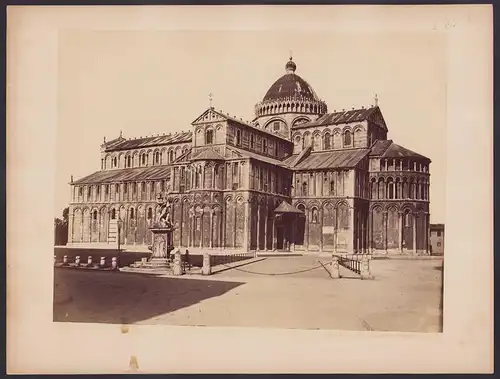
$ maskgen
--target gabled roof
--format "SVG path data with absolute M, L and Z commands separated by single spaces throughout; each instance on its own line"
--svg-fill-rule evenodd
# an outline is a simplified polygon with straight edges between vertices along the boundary
M 393 142 L 392 140 L 378 140 L 371 146 L 370 156 L 381 156 L 389 147 Z
M 71 184 L 81 185 L 79 184 L 94 184 L 118 182 L 135 181 L 160 180 L 168 180 L 170 177 L 170 166 L 153 166 L 149 167 L 132 168 L 109 170 L 97 171 L 92 174 L 75 181 Z
M 191 160 L 223 160 L 225 159 L 222 155 L 217 152 L 212 148 L 209 147 L 202 150 L 194 156 L 191 157 Z
M 176 158 L 175 159 L 172 163 L 171 161 L 172 164 L 182 163 L 186 163 L 190 161 L 191 159 L 192 147 L 189 147 L 186 151 Z
M 105 144 L 105 150 L 108 151 L 124 150 L 138 148 L 172 144 L 180 143 L 184 143 L 191 142 L 192 138 L 192 134 L 189 130 L 189 132 L 183 132 L 172 134 L 167 134 L 147 137 L 135 139 L 126 139 L 122 138 L 117 141 L 111 141 Z
M 344 150 L 339 150 L 316 152 L 311 152 L 311 154 L 290 168 L 294 170 L 310 170 L 321 169 L 344 168 L 353 168 L 369 153 L 370 149 L 342 149 Z M 289 157 L 285 162 L 291 162 L 293 158 Z M 296 158 L 299 155 L 295 155 Z
M 309 156 L 312 151 L 312 146 L 311 144 L 304 149 L 297 155 L 296 155 L 294 160 L 286 161 L 288 161 L 290 167 L 293 167 L 302 161 Z
M 266 135 L 275 137 L 291 144 L 292 142 L 287 138 L 277 133 L 274 133 L 258 127 L 250 123 L 229 115 L 221 110 L 216 110 L 213 108 L 209 108 L 204 112 L 195 120 L 191 123 L 194 125 L 198 123 L 202 123 L 222 121 L 230 121 L 234 123 L 238 124 L 246 128 L 254 130 Z
M 249 158 L 278 166 L 283 167 L 288 167 L 283 161 L 267 156 L 261 155 L 257 153 L 250 151 L 231 146 L 226 147 L 226 159 L 242 157 Z
M 368 120 L 378 124 L 387 130 L 386 125 L 379 107 L 377 106 L 368 108 L 356 109 L 331 113 L 326 114 L 313 121 L 296 125 L 291 128 L 295 129 L 299 129 L 320 126 L 334 125 L 357 122 Z
M 276 213 L 289 213 L 300 214 L 304 214 L 304 212 L 303 212 L 297 208 L 293 207 L 292 205 L 285 201 L 282 201 L 280 205 L 273 211 Z
M 372 145 L 371 150 L 369 156 L 374 157 L 395 158 L 410 157 L 427 160 L 430 162 L 430 159 L 424 156 L 406 148 L 394 143 L 392 140 L 378 140 Z
M 430 159 L 422 155 L 394 143 L 392 143 L 384 153 L 382 156 L 385 157 L 392 157 L 396 158 L 403 157 L 411 157 L 423 159 L 431 161 L 430 160 Z

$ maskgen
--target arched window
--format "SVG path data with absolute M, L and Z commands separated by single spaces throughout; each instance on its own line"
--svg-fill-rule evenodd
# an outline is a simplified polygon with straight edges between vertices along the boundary
M 196 169 L 195 174 L 195 188 L 199 188 L 200 184 L 200 180 L 201 174 L 198 169 Z
M 393 179 L 390 179 L 387 184 L 387 198 L 390 199 L 394 199 L 394 184 L 392 180 Z
M 378 191 L 377 184 L 375 180 L 374 179 L 371 183 L 371 198 L 373 199 L 377 199 Z
M 152 208 L 148 208 L 147 217 L 148 220 L 151 220 L 153 216 Z
M 119 184 L 115 184 L 115 199 L 117 200 L 119 197 Z
M 174 158 L 174 151 L 172 150 L 170 150 L 168 154 L 169 158 L 169 163 L 173 162 Z
M 131 208 L 130 211 L 130 219 L 133 220 L 134 218 L 134 208 Z
M 129 169 L 132 165 L 132 160 L 131 156 L 127 156 L 127 167 L 129 167 Z
M 378 199 L 384 199 L 385 197 L 385 189 L 383 179 L 381 179 L 380 181 L 379 179 L 378 192 Z
M 114 209 L 112 209 L 111 215 L 111 219 L 116 219 L 116 210 Z
M 141 158 L 142 164 L 142 165 L 146 165 L 146 155 L 147 154 L 143 153 Z
M 329 150 L 331 147 L 331 137 L 329 133 L 326 133 L 324 137 L 324 150 Z
M 132 189 L 133 195 L 135 198 L 137 191 L 137 183 L 134 182 L 132 185 Z
M 410 184 L 410 190 L 409 197 L 410 199 L 414 199 L 415 197 L 415 184 L 416 183 L 412 182 Z
M 215 143 L 214 142 L 214 131 L 211 129 L 210 129 L 206 131 L 206 138 L 205 142 L 207 145 Z
M 302 187 L 302 196 L 307 196 L 308 194 L 307 189 L 308 191 L 308 187 L 307 182 L 303 182 Z
M 330 183 L 330 193 L 331 195 L 335 195 L 335 180 L 332 180 Z
M 311 223 L 318 223 L 318 218 L 319 220 L 318 213 L 318 209 L 315 207 L 313 207 L 311 211 Z
M 350 146 L 352 142 L 352 138 L 351 133 L 350 131 L 346 131 L 344 134 L 344 146 Z
M 406 210 L 404 214 L 404 227 L 408 227 L 412 226 L 410 224 L 410 217 L 409 210 Z
M 252 133 L 250 136 L 250 148 L 253 149 L 254 149 L 254 136 Z
M 117 157 L 114 157 L 113 162 L 113 167 L 115 167 L 116 168 L 118 164 L 118 162 Z
M 303 149 L 305 149 L 309 146 L 310 142 L 310 137 L 309 133 L 305 133 L 303 137 Z
M 94 210 L 93 213 L 93 220 L 96 221 L 97 219 L 97 213 L 98 215 L 97 210 Z
M 160 162 L 160 154 L 159 152 L 155 152 L 155 164 L 159 164 Z
M 297 135 L 294 140 L 294 142 L 295 152 L 299 152 L 302 147 L 301 144 L 301 139 L 300 135 Z
M 236 145 L 239 145 L 237 146 L 241 145 L 241 130 L 238 129 L 236 132 Z
M 263 141 L 263 152 L 266 153 L 267 153 L 267 139 L 264 138 Z

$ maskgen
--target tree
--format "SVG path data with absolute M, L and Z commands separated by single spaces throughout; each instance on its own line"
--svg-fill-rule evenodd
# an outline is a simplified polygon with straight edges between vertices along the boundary
M 65 207 L 62 212 L 62 219 L 58 218 L 54 219 L 55 244 L 56 245 L 67 245 L 68 235 L 69 213 L 69 207 Z

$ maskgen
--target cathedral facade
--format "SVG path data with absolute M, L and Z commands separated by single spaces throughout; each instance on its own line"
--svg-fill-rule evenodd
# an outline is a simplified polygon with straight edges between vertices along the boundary
M 344 252 L 386 254 L 429 254 L 429 171 L 430 159 L 387 140 L 388 129 L 377 103 L 365 108 L 328 112 L 327 104 L 320 99 L 309 84 L 296 73 L 296 65 L 291 58 L 285 65 L 286 72 L 269 89 L 263 99 L 255 107 L 255 119 L 251 122 L 246 122 L 211 106 L 192 122 L 191 131 L 126 140 L 122 135 L 101 145 L 101 170 L 71 183 L 68 241 L 69 246 L 115 246 L 118 242 L 126 249 L 146 249 L 152 242 L 150 227 L 157 214 L 156 196 L 167 191 L 172 203 L 171 215 L 175 228 L 173 234 L 173 245 L 191 250 L 300 252 L 306 254 L 317 252 Z

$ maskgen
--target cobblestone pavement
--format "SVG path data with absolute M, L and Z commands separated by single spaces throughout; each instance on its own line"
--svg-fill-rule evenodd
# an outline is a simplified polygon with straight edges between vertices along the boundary
M 95 272 L 61 269 L 55 269 L 54 321 L 183 325 L 270 327 L 275 328 L 326 329 L 425 332 L 441 332 L 441 308 L 442 260 L 371 260 L 371 270 L 375 280 L 360 280 L 357 275 L 341 267 L 342 279 L 331 279 L 327 271 L 319 264 L 318 259 L 326 265 L 329 258 L 307 257 L 270 257 L 223 271 L 209 277 L 187 276 L 180 278 L 139 274 Z M 316 266 L 313 270 L 287 275 L 265 275 L 305 270 Z

